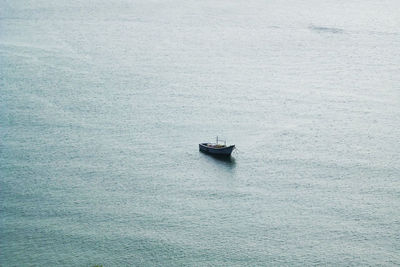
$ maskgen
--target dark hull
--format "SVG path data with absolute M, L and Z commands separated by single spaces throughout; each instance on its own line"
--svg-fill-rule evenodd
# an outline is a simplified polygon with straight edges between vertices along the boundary
M 207 143 L 201 143 L 203 144 L 199 144 L 199 150 L 202 152 L 214 155 L 221 156 L 230 156 L 235 147 L 235 145 L 232 145 L 227 147 L 219 148 L 215 148 L 207 146 Z

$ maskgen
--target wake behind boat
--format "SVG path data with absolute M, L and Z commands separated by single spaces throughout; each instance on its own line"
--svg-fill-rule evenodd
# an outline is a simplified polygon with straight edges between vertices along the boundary
M 224 144 L 219 144 L 219 141 L 217 136 L 216 143 L 200 143 L 199 146 L 199 150 L 206 153 L 219 156 L 230 156 L 232 152 L 235 148 L 235 145 L 226 146 L 226 141 L 224 141 Z

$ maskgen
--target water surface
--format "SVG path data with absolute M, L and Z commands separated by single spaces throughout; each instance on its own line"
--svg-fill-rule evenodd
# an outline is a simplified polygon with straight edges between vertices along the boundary
M 349 265 L 400 265 L 400 71 L 399 1 L 294 1 L 208 1 L 102 1 L 14 1 L 0 0 L 0 266 L 90 266 L 96 264 L 107 266 L 162 266 Z M 212 141 L 218 135 L 239 148 L 231 161 L 221 161 L 198 152 L 198 143 Z

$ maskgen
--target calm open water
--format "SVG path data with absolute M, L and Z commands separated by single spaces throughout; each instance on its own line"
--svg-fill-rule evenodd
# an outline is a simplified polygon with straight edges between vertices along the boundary
M 105 1 L 0 0 L 0 266 L 130 266 L 154 266 L 359 265 L 400 265 L 400 2 L 396 0 L 284 0 L 252 0 L 248 1 L 206 0 L 127 0 Z M 230 161 L 221 161 L 198 152 L 198 142 L 213 141 L 217 134 L 240 149 Z

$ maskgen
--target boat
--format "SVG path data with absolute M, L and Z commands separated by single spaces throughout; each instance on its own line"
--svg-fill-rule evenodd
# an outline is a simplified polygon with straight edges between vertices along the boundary
M 216 139 L 216 143 L 200 143 L 199 146 L 199 150 L 202 152 L 218 156 L 230 156 L 234 149 L 235 149 L 235 145 L 226 146 L 226 141 L 222 140 L 218 140 L 218 136 Z M 224 143 L 225 144 L 220 144 L 219 141 L 223 141 Z

